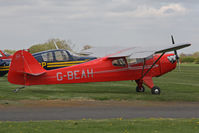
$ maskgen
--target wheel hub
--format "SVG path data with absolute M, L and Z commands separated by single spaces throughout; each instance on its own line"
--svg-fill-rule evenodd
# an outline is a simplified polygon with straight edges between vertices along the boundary
M 156 95 L 159 94 L 160 94 L 160 88 L 156 86 L 151 89 L 151 93 Z
M 156 94 L 160 92 L 158 91 L 160 90 L 156 89 L 154 91 Z

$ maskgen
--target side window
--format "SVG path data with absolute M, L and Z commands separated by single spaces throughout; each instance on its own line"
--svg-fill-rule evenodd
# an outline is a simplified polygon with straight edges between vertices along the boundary
M 128 64 L 132 65 L 130 64 L 135 64 L 144 63 L 144 58 L 132 58 L 128 57 L 126 58 L 128 63 Z M 153 55 L 149 55 L 151 56 L 146 57 L 145 60 L 153 59 Z
M 56 61 L 65 61 L 69 60 L 69 57 L 67 52 L 65 51 L 55 51 L 55 55 Z
M 0 57 L 3 57 L 1 53 L 0 52 Z
M 143 63 L 144 61 L 144 59 L 142 58 L 136 58 L 136 63 L 138 64 L 139 63 Z
M 53 53 L 51 52 L 47 52 L 42 54 L 41 55 L 43 59 L 43 61 L 53 61 Z
M 118 58 L 120 59 L 116 59 L 112 61 L 112 63 L 114 66 L 118 66 L 122 67 L 126 66 L 126 62 L 125 62 L 124 58 Z
M 60 51 L 55 51 L 55 57 L 56 61 L 63 61 L 64 59 L 63 55 L 62 57 L 62 52 Z
M 144 62 L 144 58 L 136 58 L 136 63 L 143 63 Z M 153 55 L 151 55 L 147 57 L 146 56 L 145 60 L 153 59 Z
M 68 61 L 69 60 L 69 56 L 67 52 L 66 51 L 62 51 L 62 55 L 63 55 L 65 61 Z
M 43 60 L 42 56 L 40 55 L 34 55 L 34 57 L 38 62 L 42 62 Z
M 126 59 L 127 59 L 128 64 L 135 64 L 136 63 L 136 59 L 135 58 L 131 58 L 127 57 Z

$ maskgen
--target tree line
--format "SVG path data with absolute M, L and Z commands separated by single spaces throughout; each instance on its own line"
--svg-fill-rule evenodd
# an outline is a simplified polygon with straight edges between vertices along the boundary
M 51 39 L 49 40 L 47 42 L 39 44 L 35 44 L 33 45 L 28 49 L 30 53 L 33 53 L 31 54 L 38 52 L 52 49 L 56 49 L 55 43 L 56 45 L 57 43 L 58 48 L 61 49 L 65 49 L 71 52 L 76 53 L 78 52 L 73 50 L 75 46 L 71 41 L 67 40 L 69 41 L 57 39 Z M 185 53 L 180 54 L 180 62 L 183 63 L 192 63 L 199 64 L 199 52 L 196 52 L 192 54 L 183 54 Z M 7 50 L 3 50 L 6 52 L 10 54 L 13 54 L 17 51 L 15 50 L 5 49 Z M 83 50 L 88 49 L 92 47 L 91 45 L 84 45 L 81 49 Z
M 55 49 L 56 49 L 55 43 L 57 45 L 59 49 L 65 49 L 71 52 L 75 53 L 78 52 L 74 50 L 75 44 L 73 44 L 70 40 L 66 41 L 67 40 L 53 39 L 49 39 L 47 42 L 39 44 L 35 44 L 33 45 L 29 48 L 28 49 L 29 52 L 33 54 L 34 53 L 35 53 L 48 50 Z M 3 50 L 9 54 L 13 54 L 17 51 L 15 50 L 7 49 Z M 80 49 L 83 50 L 91 48 L 91 45 L 85 45 Z
M 181 63 L 192 63 L 199 64 L 199 52 L 196 52 L 192 54 L 183 54 L 185 53 L 180 54 L 180 59 Z

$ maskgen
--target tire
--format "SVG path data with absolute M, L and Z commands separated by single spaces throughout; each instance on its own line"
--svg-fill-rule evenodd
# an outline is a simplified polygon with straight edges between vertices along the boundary
M 144 92 L 145 91 L 145 87 L 143 86 L 140 88 L 138 85 L 136 88 L 136 92 Z
M 151 89 L 151 93 L 155 95 L 160 95 L 160 91 L 161 92 L 159 87 L 155 86 Z

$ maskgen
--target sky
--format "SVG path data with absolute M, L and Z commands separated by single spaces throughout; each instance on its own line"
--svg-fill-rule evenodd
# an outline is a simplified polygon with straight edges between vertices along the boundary
M 175 41 L 177 43 L 181 43 L 188 42 L 193 43 L 191 47 L 181 50 L 180 52 L 189 53 L 199 51 L 199 0 L 0 0 L 0 33 L 1 49 L 24 49 L 28 48 L 32 45 L 45 42 L 53 38 L 58 38 L 62 40 L 69 40 L 75 45 L 76 49 L 81 48 L 85 45 L 98 46 L 121 46 L 126 47 L 139 46 L 146 47 L 155 46 L 159 47 L 171 44 L 170 34 L 174 35 Z

